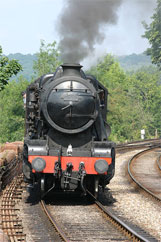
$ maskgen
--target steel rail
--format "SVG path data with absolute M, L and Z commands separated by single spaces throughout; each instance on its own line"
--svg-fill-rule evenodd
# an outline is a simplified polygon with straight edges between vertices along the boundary
M 123 146 L 136 144 L 143 143 L 145 144 L 149 142 L 150 144 L 150 142 L 155 143 L 153 142 L 157 143 L 160 142 L 161 144 L 161 139 L 160 138 L 158 139 L 151 139 L 141 140 L 135 141 L 124 143 L 119 143 L 115 146 L 120 147 L 122 147 Z
M 161 164 L 160 163 L 161 155 L 160 155 L 157 160 L 157 165 L 159 170 L 161 171 Z
M 41 205 L 49 220 L 56 230 L 63 241 L 68 242 L 69 242 L 69 240 L 61 228 L 53 217 L 50 212 L 46 206 L 44 201 L 42 199 L 41 201 Z
M 150 140 L 135 141 L 130 143 L 116 144 L 116 151 L 119 152 L 125 150 L 136 149 L 139 148 L 137 149 L 145 148 L 158 147 L 160 146 L 161 148 L 161 139 L 148 139 Z
M 134 159 L 140 156 L 145 153 L 149 152 L 149 151 L 154 149 L 157 147 L 152 147 L 154 148 L 150 148 L 142 151 L 138 153 L 131 158 L 128 163 L 128 173 L 131 178 L 138 186 L 149 194 L 156 199 L 160 201 L 161 201 L 161 199 L 157 196 L 151 191 L 148 189 L 138 181 L 136 180 L 132 173 L 130 169 L 130 167 Z
M 104 207 L 95 197 L 91 192 L 87 191 L 90 196 L 94 199 L 97 206 L 103 211 L 106 216 L 108 216 L 115 226 L 118 226 L 123 233 L 128 237 L 134 241 L 139 241 L 148 242 L 150 241 L 133 229 L 119 218 L 115 215 L 107 208 Z

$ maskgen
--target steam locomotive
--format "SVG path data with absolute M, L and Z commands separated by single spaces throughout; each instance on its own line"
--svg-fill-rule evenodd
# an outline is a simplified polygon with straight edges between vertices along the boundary
M 106 121 L 107 111 L 107 99 L 108 91 L 94 76 L 85 74 L 82 70 L 82 66 L 78 64 L 68 64 L 66 63 L 57 68 L 56 73 L 47 74 L 42 76 L 34 82 L 30 84 L 26 91 L 26 106 L 25 129 L 25 133 L 23 157 L 23 172 L 25 181 L 33 185 L 37 183 L 40 188 L 42 196 L 52 189 L 60 191 L 82 191 L 85 195 L 87 189 L 97 197 L 99 188 L 103 189 L 110 181 L 114 175 L 115 167 L 115 144 L 107 139 L 110 133 L 110 128 Z

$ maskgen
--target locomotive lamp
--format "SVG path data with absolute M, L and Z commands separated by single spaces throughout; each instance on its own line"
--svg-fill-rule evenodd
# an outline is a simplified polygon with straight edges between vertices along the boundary
M 104 160 L 102 159 L 96 161 L 94 166 L 97 173 L 98 172 L 100 174 L 104 174 L 106 171 L 107 173 L 107 171 L 109 167 L 108 163 Z
M 32 170 L 33 168 L 36 172 L 40 172 L 44 170 L 46 166 L 46 164 L 45 160 L 39 157 L 35 158 L 32 162 Z

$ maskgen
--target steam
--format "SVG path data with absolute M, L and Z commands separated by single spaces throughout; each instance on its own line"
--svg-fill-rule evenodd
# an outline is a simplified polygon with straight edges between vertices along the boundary
M 60 43 L 60 47 L 62 55 L 62 60 L 65 62 L 72 62 L 77 63 L 81 61 L 89 55 L 89 54 L 93 53 L 95 44 L 101 44 L 105 37 L 104 31 L 103 30 L 106 25 L 116 24 L 117 20 L 117 12 L 118 8 L 122 2 L 122 0 L 66 0 L 66 4 L 61 15 L 60 16 L 58 26 L 58 31 L 61 38 Z

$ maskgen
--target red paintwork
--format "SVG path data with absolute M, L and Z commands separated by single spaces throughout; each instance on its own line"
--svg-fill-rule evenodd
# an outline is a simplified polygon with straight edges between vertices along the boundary
M 94 165 L 97 160 L 102 159 L 106 160 L 109 165 L 112 163 L 112 158 L 102 157 L 69 157 L 71 156 L 66 157 L 62 156 L 61 159 L 61 167 L 63 171 L 65 171 L 67 166 L 66 167 L 67 163 L 71 162 L 73 165 L 73 170 L 71 171 L 77 171 L 79 170 L 79 166 L 80 162 L 84 162 L 85 166 L 86 175 L 87 174 L 98 174 L 95 170 Z M 29 155 L 28 160 L 31 164 L 33 162 L 31 161 L 37 157 L 40 157 L 44 159 L 46 162 L 46 166 L 42 173 L 54 173 L 54 166 L 56 161 L 58 161 L 58 157 L 52 156 L 30 156 Z M 35 170 L 31 170 L 34 172 L 35 172 Z

